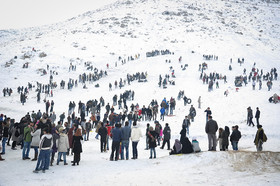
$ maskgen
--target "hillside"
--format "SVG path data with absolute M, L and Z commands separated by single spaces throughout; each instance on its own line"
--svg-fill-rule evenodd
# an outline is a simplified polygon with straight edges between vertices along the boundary
M 89 100 L 102 98 L 112 106 L 112 96 L 121 94 L 126 90 L 135 90 L 135 99 L 127 103 L 129 108 L 131 103 L 148 106 L 153 98 L 160 102 L 165 98 L 175 98 L 177 103 L 173 116 L 167 116 L 161 124 L 169 123 L 172 132 L 171 145 L 179 137 L 183 119 L 189 112 L 190 105 L 184 106 L 183 100 L 177 100 L 178 91 L 184 90 L 186 97 L 191 98 L 197 114 L 190 128 L 190 138 L 197 137 L 203 153 L 178 156 L 169 156 L 168 151 L 157 148 L 157 159 L 149 160 L 149 151 L 145 151 L 145 136 L 139 143 L 139 160 L 109 162 L 109 153 L 99 153 L 100 143 L 95 138 L 95 131 L 91 132 L 90 141 L 83 142 L 82 164 L 78 167 L 53 166 L 46 174 L 33 175 L 32 171 L 35 167 L 35 162 L 21 161 L 21 150 L 12 151 L 9 147 L 0 166 L 7 170 L 0 175 L 0 185 L 17 185 L 20 180 L 22 185 L 36 185 L 44 181 L 44 185 L 106 185 L 110 184 L 121 185 L 188 185 L 234 185 L 242 183 L 242 185 L 276 185 L 280 184 L 279 165 L 280 133 L 278 129 L 280 104 L 272 104 L 267 101 L 274 93 L 280 94 L 279 79 L 273 81 L 272 91 L 268 91 L 265 80 L 260 91 L 257 83 L 256 90 L 252 90 L 252 82 L 236 91 L 234 83 L 235 77 L 243 74 L 244 67 L 248 76 L 254 66 L 265 74 L 273 68 L 280 70 L 280 40 L 279 36 L 280 24 L 279 1 L 246 0 L 242 1 L 152 0 L 119 1 L 100 9 L 91 11 L 57 24 L 19 30 L 0 30 L 0 75 L 1 79 L 0 90 L 7 87 L 13 89 L 12 96 L 0 97 L 0 112 L 18 121 L 28 112 L 41 110 L 45 112 L 44 94 L 41 94 L 41 102 L 37 104 L 35 88 L 30 91 L 26 103 L 22 105 L 17 90 L 18 86 L 27 86 L 30 81 L 36 88 L 38 83 L 49 84 L 50 70 L 57 72 L 53 80 L 59 86 L 53 90 L 54 96 L 45 98 L 55 102 L 54 110 L 58 118 L 63 112 L 67 113 L 70 101 L 85 103 Z M 239 143 L 240 152 L 234 152 L 230 145 L 228 152 L 207 152 L 208 148 L 207 134 L 205 132 L 205 108 L 211 107 L 214 119 L 220 127 L 239 125 L 242 137 Z M 261 112 L 260 121 L 269 140 L 264 144 L 264 152 L 257 153 L 253 141 L 257 129 L 246 125 L 248 106 L 255 112 L 258 106 Z M 207 85 L 200 80 L 199 64 L 206 62 L 209 68 L 204 71 L 207 75 L 214 72 L 227 77 L 227 84 L 222 80 L 218 80 L 220 86 L 209 93 Z M 71 90 L 67 90 L 67 84 L 70 78 L 74 80 L 79 79 L 79 75 L 93 73 L 88 66 L 105 71 L 109 74 L 92 83 L 86 82 L 86 90 L 81 82 Z M 119 82 L 120 78 L 126 79 L 127 75 L 138 73 L 147 73 L 147 82 L 140 83 L 135 81 L 125 85 L 122 89 L 116 88 L 109 92 L 109 83 Z M 175 85 L 167 85 L 166 90 L 158 86 L 159 76 L 171 75 L 171 66 L 176 77 L 169 79 L 175 81 Z M 146 57 L 146 52 L 169 49 L 171 54 Z M 140 121 L 140 126 L 144 135 L 147 122 L 153 125 L 153 121 Z M 204 55 L 217 55 L 219 60 L 205 60 Z M 61 89 L 59 85 L 63 79 L 66 83 L 66 89 Z M 202 106 L 199 110 L 197 100 L 200 95 L 202 100 Z M 238 58 L 246 60 L 241 66 L 238 62 Z M 69 180 L 61 179 L 64 174 L 68 174 Z M 69 70 L 70 65 L 76 66 L 76 71 Z M 227 97 L 223 94 L 227 89 L 230 93 Z M 71 161 L 73 156 L 67 156 L 67 162 Z M 19 177 L 11 178 L 15 171 Z M 101 118 L 105 111 L 104 106 L 101 111 Z M 28 62 L 28 68 L 21 67 Z M 186 71 L 181 69 L 187 63 Z M 131 55 L 135 60 L 127 60 Z M 117 113 L 124 111 L 115 108 Z M 44 69 L 48 74 L 41 74 Z M 139 59 L 134 57 L 140 53 Z M 33 156 L 32 148 L 29 155 Z M 121 63 L 126 58 L 126 64 Z M 232 70 L 228 70 L 231 64 Z M 100 87 L 96 88 L 97 83 Z

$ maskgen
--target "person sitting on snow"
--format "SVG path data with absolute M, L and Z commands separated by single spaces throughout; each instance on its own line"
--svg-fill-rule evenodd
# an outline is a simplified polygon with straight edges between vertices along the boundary
M 201 152 L 201 150 L 199 146 L 199 142 L 197 141 L 196 137 L 193 137 L 192 139 L 192 143 L 193 151 L 196 152 Z
M 180 141 L 181 140 L 176 139 L 172 150 L 171 149 L 170 155 L 176 154 L 180 154 L 182 151 L 182 145 Z

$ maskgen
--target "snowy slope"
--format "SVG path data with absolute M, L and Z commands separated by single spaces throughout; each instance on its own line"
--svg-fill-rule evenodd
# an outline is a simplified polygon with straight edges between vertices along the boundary
M 202 1 L 192 0 L 188 1 L 154 0 L 127 0 L 114 3 L 101 9 L 90 12 L 64 22 L 42 27 L 19 30 L 0 30 L 0 75 L 1 79 L 0 90 L 7 86 L 15 91 L 11 97 L 0 97 L 0 112 L 18 120 L 28 112 L 46 109 L 44 103 L 36 103 L 36 92 L 31 91 L 26 104 L 22 107 L 15 89 L 19 86 L 27 86 L 28 81 L 35 85 L 37 81 L 44 84 L 49 83 L 49 74 L 43 77 L 37 70 L 48 66 L 59 74 L 53 80 L 59 84 L 62 79 L 68 82 L 69 78 L 77 79 L 80 73 L 89 73 L 84 66 L 84 62 L 90 62 L 100 70 L 107 70 L 109 75 L 92 84 L 87 84 L 88 89 L 83 89 L 81 84 L 71 91 L 55 88 L 53 98 L 46 98 L 55 101 L 54 109 L 58 117 L 63 112 L 67 112 L 69 101 L 82 102 L 102 97 L 112 105 L 112 97 L 128 90 L 135 90 L 135 99 L 132 103 L 147 106 L 154 98 L 159 102 L 165 97 L 169 100 L 171 96 L 175 98 L 180 90 L 184 90 L 187 97 L 191 98 L 198 113 L 190 128 L 190 137 L 196 136 L 203 151 L 207 151 L 207 136 L 204 131 L 205 123 L 205 109 L 209 106 L 219 127 L 239 125 L 242 136 L 239 146 L 241 152 L 205 152 L 198 154 L 175 156 L 170 157 L 167 150 L 157 149 L 157 159 L 149 161 L 149 151 L 145 151 L 145 137 L 139 143 L 139 160 L 109 162 L 109 153 L 99 153 L 99 141 L 94 139 L 95 133 L 91 133 L 90 141 L 84 142 L 81 165 L 77 167 L 54 166 L 45 174 L 34 175 L 32 171 L 35 167 L 35 162 L 21 161 L 21 150 L 12 151 L 8 148 L 4 157 L 7 161 L 1 162 L 1 168 L 6 171 L 0 174 L 0 185 L 73 185 L 152 185 L 199 185 L 235 185 L 239 183 L 243 185 L 276 185 L 280 184 L 279 167 L 280 133 L 278 127 L 280 104 L 269 104 L 268 98 L 275 93 L 280 93 L 279 81 L 273 81 L 272 91 L 268 92 L 264 81 L 262 90 L 252 90 L 251 83 L 235 92 L 234 77 L 242 74 L 245 67 L 248 73 L 256 61 L 256 67 L 266 72 L 275 67 L 279 70 L 280 64 L 279 51 L 280 53 L 279 23 L 280 17 L 278 0 L 268 3 L 261 1 L 216 1 L 212 0 Z M 247 106 L 251 106 L 254 112 L 258 106 L 261 112 L 261 122 L 269 140 L 264 145 L 264 153 L 256 153 L 253 142 L 256 129 L 246 126 Z M 205 73 L 216 72 L 227 76 L 227 84 L 220 80 L 220 88 L 210 92 L 199 78 L 198 64 L 207 62 L 209 67 Z M 188 114 L 190 106 L 184 106 L 182 100 L 177 102 L 175 116 L 166 118 L 161 124 L 169 123 L 172 131 L 171 145 L 178 138 L 184 116 Z M 133 74 L 137 72 L 148 72 L 148 83 L 133 82 L 122 89 L 115 89 L 108 91 L 108 84 L 125 77 L 128 73 Z M 159 75 L 171 74 L 169 66 L 174 68 L 176 85 L 163 89 L 158 87 Z M 175 54 L 146 58 L 145 53 L 156 49 L 161 50 L 169 49 Z M 118 60 L 119 56 L 126 58 L 140 53 L 140 58 L 122 65 Z M 202 54 L 211 54 L 219 56 L 218 61 L 204 61 Z M 77 72 L 68 72 L 70 62 L 77 66 Z M 15 56 L 19 56 L 11 66 L 5 67 L 6 62 L 10 61 Z M 197 109 L 197 98 L 202 96 L 202 109 Z M 241 67 L 237 62 L 237 58 L 244 58 L 245 62 Z M 140 126 L 144 135 L 146 122 L 141 122 Z M 21 59 L 22 54 L 30 53 L 30 58 Z M 189 64 L 185 72 L 180 69 L 183 64 Z M 30 62 L 28 69 L 23 69 L 22 64 Z M 42 51 L 48 55 L 43 58 L 38 57 Z M 231 57 L 233 70 L 228 71 Z M 228 89 L 230 95 L 226 98 L 223 93 Z M 100 88 L 94 88 L 95 83 L 100 83 Z M 182 63 L 177 62 L 182 55 Z M 33 46 L 38 52 L 32 52 Z M 108 62 L 110 69 L 105 69 Z M 73 159 L 69 155 L 68 162 Z M 167 64 L 165 60 L 172 60 Z M 16 172 L 17 176 L 12 178 Z

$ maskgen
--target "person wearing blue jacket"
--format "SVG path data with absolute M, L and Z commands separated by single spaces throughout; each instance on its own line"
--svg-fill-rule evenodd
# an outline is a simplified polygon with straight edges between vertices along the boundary
M 113 159 L 115 151 L 116 151 L 115 157 L 115 161 L 117 161 L 119 158 L 119 153 L 120 143 L 122 139 L 122 133 L 120 128 L 121 126 L 122 125 L 118 123 L 114 126 L 116 127 L 112 130 L 112 140 L 113 138 L 112 146 L 112 150 L 110 158 L 110 161 L 113 161 Z
M 124 148 L 126 151 L 126 160 L 130 159 L 128 158 L 129 156 L 129 139 L 131 136 L 131 128 L 129 127 L 129 123 L 127 120 L 125 123 L 125 126 L 121 128 L 122 136 L 121 154 L 121 160 L 124 160 Z

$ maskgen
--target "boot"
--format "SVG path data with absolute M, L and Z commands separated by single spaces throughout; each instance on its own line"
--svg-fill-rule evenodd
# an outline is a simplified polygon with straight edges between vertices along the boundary
M 34 158 L 30 161 L 36 161 L 38 157 L 38 153 L 39 152 L 35 153 Z
M 2 158 L 0 153 L 0 161 L 6 160 Z
M 72 166 L 75 166 L 76 164 L 77 163 L 73 162 Z
M 50 166 L 53 166 L 53 163 L 54 159 L 51 159 L 51 163 Z

